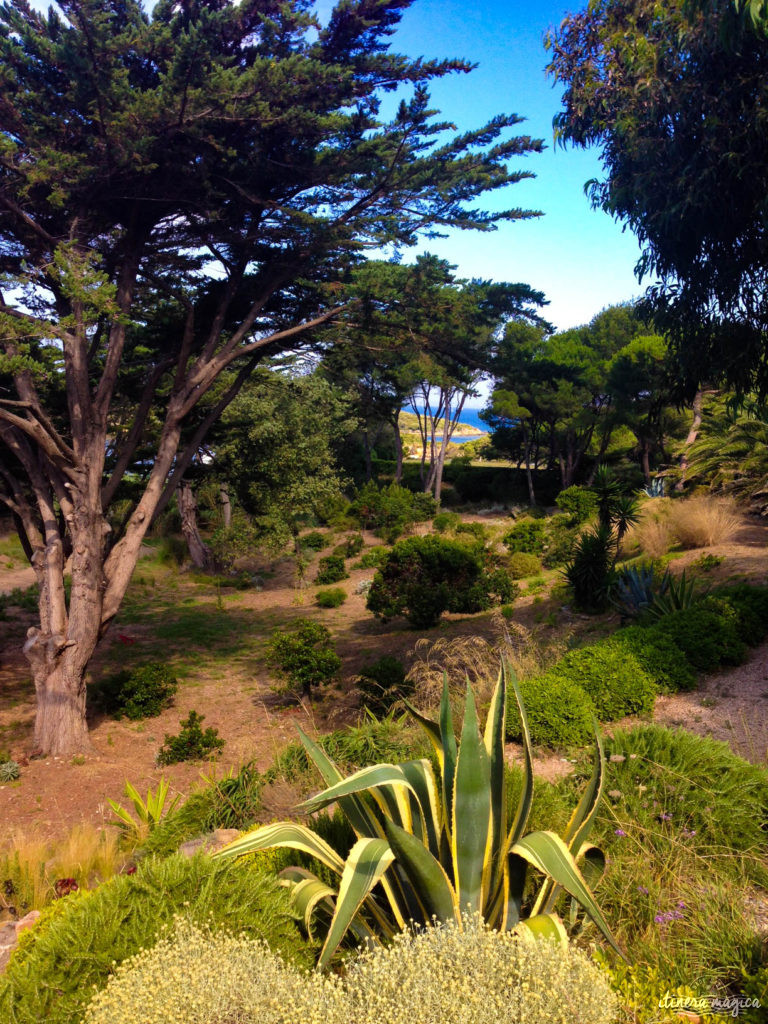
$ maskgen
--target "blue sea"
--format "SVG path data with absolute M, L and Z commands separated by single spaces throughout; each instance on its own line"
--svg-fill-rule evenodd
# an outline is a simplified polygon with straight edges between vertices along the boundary
M 459 422 L 464 425 L 473 427 L 475 430 L 483 432 L 485 435 L 489 433 L 488 425 L 483 422 L 480 418 L 481 407 L 475 407 L 471 408 L 465 407 L 462 411 Z M 471 437 L 454 437 L 451 443 L 462 443 L 476 439 Z M 404 407 L 403 411 L 408 412 L 423 412 L 423 408 L 409 405 Z

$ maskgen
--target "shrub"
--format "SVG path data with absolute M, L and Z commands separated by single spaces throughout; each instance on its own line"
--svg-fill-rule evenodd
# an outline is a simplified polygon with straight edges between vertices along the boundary
M 736 503 L 732 499 L 720 498 L 705 494 L 697 494 L 683 500 L 672 502 L 669 514 L 670 529 L 681 545 L 687 549 L 711 546 L 728 542 L 742 524 Z
M 334 649 L 330 631 L 321 624 L 308 619 L 300 619 L 291 630 L 275 630 L 267 644 L 267 659 L 293 687 L 301 686 L 303 695 L 309 698 L 313 687 L 328 683 L 336 674 L 341 666 L 341 660 Z
M 572 592 L 575 605 L 581 610 L 591 613 L 599 613 L 606 609 L 613 580 L 613 545 L 611 529 L 601 525 L 582 534 L 576 542 L 572 558 L 565 568 L 565 575 Z
M 642 666 L 644 670 L 653 680 L 659 692 L 671 692 L 691 690 L 696 687 L 697 677 L 684 654 L 671 636 L 653 629 L 639 626 L 631 626 L 620 630 L 603 642 L 617 650 L 630 653 Z
M 4 974 L 0 978 L 0 1019 L 9 1024 L 79 1024 L 94 987 L 102 988 L 118 964 L 154 942 L 164 926 L 170 925 L 175 915 L 183 912 L 195 921 L 242 932 L 250 938 L 267 941 L 275 952 L 303 967 L 312 963 L 311 947 L 299 934 L 284 890 L 253 863 L 234 866 L 202 856 L 192 858 L 176 855 L 163 860 L 149 859 L 139 864 L 135 874 L 116 876 L 92 892 L 77 893 L 56 901 L 37 926 L 25 933 Z
M 106 711 L 118 718 L 124 716 L 132 720 L 138 720 L 150 717 L 156 717 L 167 707 L 173 703 L 173 698 L 178 688 L 178 681 L 169 666 L 162 662 L 154 662 L 119 674 L 105 680 L 94 688 L 98 698 Z
M 488 606 L 489 599 L 482 582 L 483 566 L 480 555 L 464 544 L 432 535 L 405 540 L 395 545 L 381 569 L 377 572 L 367 598 L 367 608 L 387 620 L 397 615 L 404 615 L 414 628 L 430 628 L 437 624 L 444 611 L 477 612 Z
M 603 721 L 612 721 L 631 714 L 647 714 L 652 712 L 657 691 L 653 678 L 646 672 L 641 663 L 626 647 L 612 645 L 608 642 L 600 642 L 569 652 L 550 670 L 550 674 L 567 678 L 580 686 L 592 700 L 598 717 Z
M 487 594 L 498 604 L 511 605 L 519 595 L 521 589 L 509 573 L 504 568 L 500 567 L 486 571 L 484 583 Z
M 359 563 L 359 568 L 379 568 L 387 558 L 390 549 L 384 545 L 377 545 L 370 548 L 363 553 Z
M 455 529 L 456 535 L 467 535 L 472 537 L 483 546 L 487 538 L 487 530 L 484 524 L 476 522 L 460 522 Z
M 420 932 L 399 934 L 391 947 L 376 949 L 351 960 L 344 978 L 302 974 L 281 962 L 265 945 L 243 936 L 220 935 L 179 920 L 175 933 L 121 965 L 105 989 L 96 995 L 86 1013 L 84 1024 L 148 1024 L 157 1019 L 182 1024 L 215 1024 L 224 1020 L 247 1024 L 290 1024 L 298 1020 L 331 1024 L 439 1024 L 470 1020 L 475 1024 L 546 1024 L 566 1018 L 570 1024 L 609 1024 L 616 1016 L 616 999 L 604 974 L 579 950 L 546 940 L 531 941 L 509 933 L 493 931 L 468 918 L 463 927 L 430 927 Z
M 441 534 L 454 531 L 461 522 L 461 518 L 456 512 L 448 511 L 441 511 L 433 518 L 433 527 L 435 531 Z
M 326 547 L 328 542 L 328 538 L 318 531 L 313 531 L 300 538 L 299 544 L 302 549 L 318 552 Z
M 361 692 L 363 705 L 375 715 L 387 715 L 392 706 L 411 694 L 413 686 L 407 682 L 405 667 L 399 659 L 391 655 L 384 655 L 375 662 L 362 668 L 358 680 L 358 688 Z
M 594 492 L 586 488 L 578 486 L 572 486 L 560 492 L 556 498 L 556 504 L 568 517 L 569 525 L 576 526 L 585 522 L 597 512 L 597 497 Z
M 318 570 L 315 581 L 319 584 L 332 584 L 349 577 L 345 567 L 345 559 L 343 555 L 332 554 L 321 558 L 318 564 Z
M 503 542 L 511 553 L 520 552 L 540 555 L 544 550 L 546 535 L 546 529 L 544 521 L 540 519 L 521 519 L 503 536 Z
M 533 576 L 535 576 L 541 572 L 541 560 L 535 555 L 520 551 L 512 553 L 507 562 L 508 571 L 513 580 L 524 579 Z
M 337 608 L 346 601 L 347 597 L 346 591 L 343 588 L 337 587 L 318 591 L 315 596 L 316 604 L 322 608 Z
M 350 558 L 354 557 L 359 554 L 362 550 L 364 543 L 362 535 L 358 534 L 354 534 L 346 538 L 345 545 L 345 557 Z
M 194 760 L 200 760 L 220 751 L 224 744 L 224 740 L 220 738 L 216 729 L 209 727 L 203 731 L 201 727 L 204 717 L 192 709 L 187 719 L 180 722 L 181 730 L 177 736 L 165 735 L 164 743 L 157 756 L 157 764 L 167 765 Z
M 768 633 L 768 587 L 745 584 L 735 584 L 735 585 L 720 587 L 713 591 L 711 596 L 724 603 L 734 610 L 737 616 L 737 629 L 741 640 L 750 645 L 758 645 Z
M 432 518 L 437 513 L 437 504 L 430 494 L 417 494 L 395 483 L 380 489 L 373 482 L 369 482 L 362 488 L 350 507 L 350 512 L 363 528 L 369 527 L 381 532 L 388 541 L 392 542 L 414 523 Z
M 551 747 L 584 746 L 593 735 L 593 717 L 595 709 L 589 697 L 579 685 L 568 678 L 550 672 L 540 676 L 523 680 L 519 684 L 533 744 Z M 508 702 L 506 719 L 506 735 L 509 740 L 518 741 L 522 738 L 519 716 L 513 702 Z
M 564 515 L 556 515 L 549 518 L 546 522 L 546 541 L 543 562 L 547 568 L 556 568 L 564 565 L 571 559 L 575 545 L 579 535 L 579 527 L 570 526 L 568 517 Z
M 401 933 L 388 948 L 367 953 L 352 961 L 345 981 L 351 1003 L 349 1024 L 412 1024 L 459 1024 L 552 1024 L 556 1021 L 566 1021 L 570 1024 L 608 1024 L 616 1018 L 616 1000 L 604 975 L 582 951 L 547 940 L 531 941 L 518 935 L 489 929 L 475 919 L 466 918 L 462 930 L 452 926 Z
M 438 510 L 437 502 L 431 494 L 420 492 L 415 492 L 412 498 L 412 509 L 411 514 L 414 522 L 424 522 L 434 518 Z
M 727 619 L 717 612 L 699 603 L 691 608 L 673 612 L 659 620 L 650 628 L 662 635 L 668 636 L 684 654 L 690 664 L 699 672 L 711 671 L 723 664 L 740 664 L 745 655 L 745 646 L 739 637 L 735 619 Z

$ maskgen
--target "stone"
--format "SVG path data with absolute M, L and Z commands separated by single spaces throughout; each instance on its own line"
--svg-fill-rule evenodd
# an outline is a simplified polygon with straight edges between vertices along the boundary
M 191 857 L 200 852 L 212 854 L 223 848 L 240 836 L 240 831 L 236 829 L 216 829 L 211 833 L 186 842 L 180 846 L 178 852 L 187 857 Z

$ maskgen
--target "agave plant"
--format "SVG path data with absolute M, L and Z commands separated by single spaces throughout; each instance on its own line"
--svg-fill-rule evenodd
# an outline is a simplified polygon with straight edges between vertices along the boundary
M 0 783 L 6 783 L 18 780 L 20 776 L 20 768 L 17 762 L 12 760 L 8 760 L 0 763 Z
M 134 786 L 126 779 L 124 793 L 130 798 L 136 817 L 124 806 L 109 798 L 107 801 L 115 815 L 111 823 L 121 830 L 124 836 L 134 841 L 140 841 L 160 822 L 164 815 L 170 813 L 180 800 L 178 794 L 166 809 L 166 805 L 169 783 L 162 777 L 156 790 L 148 789 L 145 801 Z
M 652 564 L 626 568 L 616 579 L 610 601 L 618 608 L 624 618 L 636 618 L 650 610 L 654 603 L 664 596 L 670 584 L 670 576 L 667 570 L 659 583 L 656 579 Z
M 689 608 L 700 596 L 696 591 L 696 583 L 694 579 L 686 580 L 686 575 L 684 570 L 676 581 L 671 575 L 667 574 L 668 585 L 664 593 L 658 595 L 647 610 L 648 617 L 652 619 L 661 619 L 666 615 L 676 611 Z
M 436 753 L 437 772 L 428 759 L 365 767 L 345 779 L 324 752 L 302 733 L 302 742 L 329 787 L 302 805 L 309 813 L 337 803 L 358 837 L 345 862 L 333 848 L 307 826 L 292 821 L 268 825 L 241 837 L 215 855 L 224 858 L 275 847 L 289 847 L 312 855 L 340 879 L 335 889 L 304 869 L 289 868 L 283 875 L 309 931 L 316 912 L 328 914 L 329 926 L 318 964 L 324 968 L 350 929 L 356 937 L 374 942 L 391 938 L 411 922 L 452 921 L 461 927 L 464 914 L 481 914 L 489 926 L 502 930 L 524 929 L 565 940 L 565 928 L 554 910 L 562 891 L 570 895 L 576 919 L 587 913 L 618 952 L 609 928 L 584 876 L 599 876 L 605 863 L 602 854 L 586 841 L 596 813 L 603 785 L 604 756 L 597 736 L 594 772 L 562 838 L 550 831 L 525 832 L 533 797 L 532 753 L 525 713 L 513 673 L 503 664 L 481 737 L 472 689 L 468 684 L 460 742 L 456 742 L 446 681 L 437 723 L 408 706 L 409 712 L 425 730 Z M 509 683 L 518 705 L 525 751 L 524 780 L 517 808 L 508 808 L 504 751 L 505 708 Z

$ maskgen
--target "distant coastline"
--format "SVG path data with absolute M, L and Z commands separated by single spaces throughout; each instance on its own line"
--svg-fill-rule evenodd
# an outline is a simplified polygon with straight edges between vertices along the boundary
M 450 443 L 460 443 L 487 438 L 489 434 L 488 428 L 479 417 L 480 408 L 464 408 Z M 401 431 L 405 434 L 418 433 L 418 421 L 414 408 L 420 407 L 406 406 L 400 412 L 400 423 Z M 442 429 L 443 420 L 439 420 L 438 438 Z

